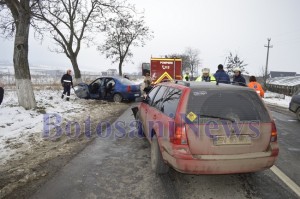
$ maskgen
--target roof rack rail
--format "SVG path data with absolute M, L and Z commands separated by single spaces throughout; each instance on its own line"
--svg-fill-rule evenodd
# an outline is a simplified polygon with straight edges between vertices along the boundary
M 173 80 L 167 79 L 163 79 L 165 80 L 161 80 L 160 82 L 171 82 Z
M 175 84 L 178 84 L 183 85 L 189 87 L 190 87 L 190 83 L 185 81 L 179 80 L 175 80 Z

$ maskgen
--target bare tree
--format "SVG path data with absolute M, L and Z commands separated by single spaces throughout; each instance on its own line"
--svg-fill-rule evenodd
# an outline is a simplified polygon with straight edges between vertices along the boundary
M 117 0 L 49 0 L 45 1 L 41 1 L 38 7 L 38 11 L 33 15 L 39 22 L 35 24 L 42 35 L 44 30 L 48 30 L 58 47 L 51 50 L 57 53 L 63 53 L 68 57 L 72 64 L 75 75 L 76 82 L 81 82 L 81 73 L 78 64 L 77 58 L 83 43 L 87 45 L 94 44 L 93 40 L 96 32 L 103 31 L 106 19 L 106 16 L 113 12 L 118 12 L 123 2 L 117 2 Z M 40 22 L 44 22 L 42 27 Z
M 186 57 L 187 55 L 189 66 L 190 64 L 191 78 L 192 79 L 193 79 L 193 75 L 196 70 L 197 72 L 197 68 L 198 68 L 200 64 L 200 60 L 199 56 L 200 52 L 198 49 L 193 49 L 190 47 L 188 47 L 185 52 Z
M 38 0 L 0 0 L 1 20 L 0 24 L 0 28 L 7 37 L 15 35 L 14 44 L 14 50 L 13 59 L 15 74 L 16 89 L 19 103 L 22 106 L 26 109 L 31 109 L 36 107 L 36 103 L 32 85 L 31 81 L 31 77 L 29 68 L 28 57 L 28 45 L 29 33 L 31 18 L 31 14 L 33 9 L 37 4 Z
M 239 67 L 241 69 L 241 73 L 245 73 L 247 74 L 249 73 L 245 70 L 245 66 L 249 65 L 248 64 L 244 64 L 244 61 L 240 59 L 241 58 L 237 55 L 239 54 L 233 55 L 231 51 L 228 56 L 226 68 L 228 72 L 228 73 L 230 76 L 233 75 L 233 71 L 235 67 Z
M 165 55 L 165 57 L 170 58 L 178 58 L 182 59 L 182 72 L 186 72 L 190 71 L 190 67 L 189 58 L 186 54 L 174 53 L 173 54 L 167 55 Z
M 98 46 L 98 50 L 102 53 L 106 55 L 106 58 L 111 58 L 113 63 L 119 62 L 119 75 L 122 76 L 122 67 L 124 62 L 128 61 L 129 58 L 133 56 L 133 55 L 130 49 L 131 46 L 144 46 L 146 40 L 152 39 L 152 32 L 149 27 L 145 26 L 145 22 L 143 16 L 142 16 L 137 19 L 132 15 L 128 13 L 116 18 L 112 18 L 108 21 L 107 26 L 106 37 L 107 35 L 104 45 Z

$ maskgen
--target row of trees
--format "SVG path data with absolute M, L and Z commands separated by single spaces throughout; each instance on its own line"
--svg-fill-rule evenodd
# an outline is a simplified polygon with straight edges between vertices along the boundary
M 139 13 L 134 6 L 127 3 L 126 0 L 0 0 L 0 29 L 6 37 L 15 37 L 14 42 L 14 52 L 13 59 L 18 100 L 20 105 L 27 109 L 35 108 L 36 104 L 32 86 L 28 61 L 28 42 L 30 26 L 34 28 L 36 38 L 41 39 L 50 36 L 54 40 L 56 47 L 50 50 L 57 53 L 64 53 L 72 64 L 75 76 L 75 81 L 81 82 L 81 73 L 78 64 L 77 58 L 82 46 L 98 45 L 98 50 L 103 53 L 114 62 L 119 62 L 119 72 L 122 76 L 122 64 L 132 56 L 130 49 L 131 46 L 143 46 L 146 40 L 152 39 L 152 31 L 145 24 L 143 13 Z M 96 43 L 95 36 L 100 33 L 104 33 L 106 36 L 103 43 Z
M 186 71 L 191 73 L 191 77 L 192 79 L 195 72 L 197 72 L 201 65 L 200 52 L 198 49 L 194 49 L 190 47 L 186 48 L 185 52 L 180 54 L 171 54 L 166 56 L 169 57 L 174 57 L 181 58 L 182 60 L 183 71 Z M 244 73 L 248 74 L 248 73 L 245 68 L 248 64 L 245 64 L 243 60 L 236 54 L 235 55 L 231 52 L 228 53 L 230 54 L 226 57 L 225 64 L 225 68 L 229 75 L 233 75 L 234 74 L 233 70 L 235 69 L 233 68 L 239 67 L 240 68 L 242 73 Z M 217 70 L 217 65 L 216 68 Z

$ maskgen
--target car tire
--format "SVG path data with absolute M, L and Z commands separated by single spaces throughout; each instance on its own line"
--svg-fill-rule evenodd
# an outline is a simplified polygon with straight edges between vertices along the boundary
M 115 95 L 114 93 L 113 100 L 115 102 L 121 102 L 123 98 L 121 95 L 122 94 L 117 93 Z
M 154 135 L 152 139 L 151 146 L 151 164 L 152 170 L 153 170 L 158 174 L 164 174 L 168 172 L 169 171 L 169 167 L 164 161 L 162 157 L 162 156 L 159 145 L 156 135 Z
M 299 107 L 296 113 L 297 118 L 300 122 L 300 107 Z

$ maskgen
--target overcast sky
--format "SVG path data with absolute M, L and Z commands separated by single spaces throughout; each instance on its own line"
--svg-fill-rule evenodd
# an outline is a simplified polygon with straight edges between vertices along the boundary
M 125 63 L 123 72 L 130 72 L 137 71 L 141 62 L 149 62 L 151 57 L 159 57 L 170 54 L 177 53 L 183 53 L 187 47 L 191 47 L 200 51 L 200 57 L 202 62 L 201 66 L 211 68 L 212 72 L 216 70 L 218 64 L 223 64 L 230 51 L 239 55 L 242 60 L 249 65 L 245 69 L 252 74 L 259 75 L 266 63 L 267 48 L 263 46 L 267 44 L 267 38 L 271 38 L 271 46 L 269 60 L 269 69 L 279 71 L 292 71 L 300 74 L 300 0 L 188 0 L 184 1 L 180 0 L 127 0 L 140 9 L 145 9 L 146 24 L 154 31 L 154 39 L 147 42 L 146 47 L 136 47 L 132 49 L 134 56 L 131 60 L 135 63 Z M 29 47 L 29 60 L 31 64 L 38 64 L 66 68 L 71 66 L 69 60 L 63 55 L 52 53 L 47 49 L 54 44 L 51 40 L 45 40 L 42 45 L 31 37 Z M 110 61 L 101 56 L 94 46 L 87 49 L 82 49 L 78 59 L 79 65 L 81 70 L 86 70 L 103 71 L 109 68 L 117 68 L 117 64 L 112 65 Z M 13 41 L 6 41 L 0 38 L 0 60 L 12 60 L 13 48 Z

